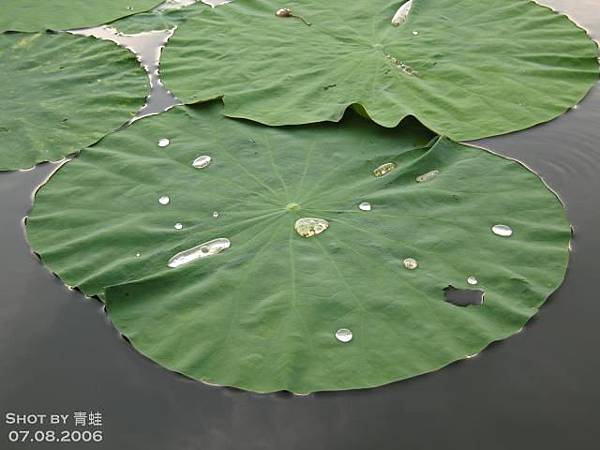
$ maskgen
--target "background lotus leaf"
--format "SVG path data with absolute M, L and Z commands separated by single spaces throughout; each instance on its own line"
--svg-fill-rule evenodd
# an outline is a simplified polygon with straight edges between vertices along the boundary
M 158 0 L 96 0 L 90 1 L 76 0 L 2 0 L 2 15 L 0 15 L 0 31 L 25 31 L 62 30 L 97 26 L 127 16 L 147 10 L 163 2 Z
M 191 12 L 165 48 L 160 71 L 168 88 L 186 104 L 223 97 L 226 115 L 249 119 L 270 125 L 302 124 L 323 121 L 338 121 L 349 106 L 353 105 L 384 127 L 395 127 L 404 117 L 412 115 L 438 133 L 459 140 L 468 140 L 520 130 L 555 118 L 580 101 L 598 78 L 597 45 L 568 18 L 528 0 L 415 0 L 406 21 L 399 26 L 392 26 L 391 19 L 402 2 L 387 0 L 329 0 L 297 0 L 284 4 L 275 0 L 247 0 L 212 9 Z M 299 17 L 278 17 L 275 12 L 284 5 Z
M 132 53 L 110 42 L 64 33 L 36 33 L 30 34 L 9 33 L 0 35 L 0 83 L 3 87 L 0 97 L 3 106 L 0 112 L 0 170 L 22 169 L 29 168 L 39 162 L 59 159 L 95 142 L 107 133 L 127 122 L 143 104 L 149 87 L 147 76 Z

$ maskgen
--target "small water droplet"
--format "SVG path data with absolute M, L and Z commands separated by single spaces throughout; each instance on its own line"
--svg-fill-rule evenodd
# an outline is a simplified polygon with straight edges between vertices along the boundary
M 178 253 L 168 260 L 168 267 L 176 268 L 202 258 L 213 256 L 218 254 L 230 248 L 231 242 L 225 238 L 219 238 L 203 243 Z
M 337 330 L 335 334 L 336 339 L 341 342 L 343 343 L 347 343 L 351 341 L 353 339 L 353 335 L 352 331 L 346 328 L 342 328 L 338 330 Z
M 162 205 L 167 205 L 170 203 L 170 199 L 169 196 L 164 195 L 160 197 L 159 196 L 158 202 Z
M 218 211 L 215 211 L 212 213 L 212 217 L 215 218 L 219 218 L 220 214 Z
M 412 34 L 416 36 L 417 35 L 420 33 L 417 31 L 412 31 Z
M 141 258 L 141 253 L 138 252 L 138 254 L 137 252 L 135 256 L 139 258 L 140 256 Z
M 413 270 L 417 268 L 419 266 L 418 265 L 417 261 L 413 258 L 407 258 L 403 260 L 403 264 L 406 269 Z
M 158 146 L 163 148 L 168 146 L 170 144 L 170 140 L 167 138 L 160 138 L 158 142 Z
M 174 227 L 176 230 L 180 230 L 183 229 L 183 224 L 181 223 L 176 223 L 174 226 Z
M 512 228 L 506 225 L 502 224 L 497 224 L 492 227 L 492 232 L 497 235 L 503 237 L 508 237 L 512 236 L 513 232 Z
M 368 202 L 364 201 L 359 204 L 358 207 L 361 211 L 371 211 L 372 209 L 372 205 Z
M 388 162 L 379 166 L 375 169 L 373 171 L 373 175 L 376 177 L 382 177 L 386 175 L 391 172 L 391 171 L 397 167 L 397 164 L 393 162 Z
M 439 170 L 433 170 L 424 174 L 417 177 L 416 176 L 416 181 L 419 183 L 427 182 L 430 181 L 435 178 L 440 174 Z
M 197 169 L 201 169 L 205 168 L 211 163 L 212 159 L 209 155 L 203 155 L 198 157 L 192 162 L 192 166 Z
M 133 10 L 133 6 L 127 6 L 126 9 L 129 10 Z
M 471 285 L 477 285 L 478 283 L 478 281 L 476 277 L 474 276 L 469 276 L 467 279 L 467 283 Z
M 300 218 L 295 222 L 294 227 L 296 231 L 300 236 L 305 237 L 312 237 L 320 234 L 329 228 L 329 224 L 326 220 L 318 218 Z

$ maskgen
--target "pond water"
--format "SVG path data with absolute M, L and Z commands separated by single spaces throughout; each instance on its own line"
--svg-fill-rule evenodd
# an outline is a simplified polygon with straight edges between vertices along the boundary
M 173 374 L 141 356 L 125 343 L 105 315 L 101 304 L 66 288 L 32 256 L 23 236 L 22 220 L 30 208 L 32 193 L 54 168 L 48 163 L 26 172 L 0 173 L 0 412 L 71 414 L 75 411 L 102 411 L 105 440 L 93 448 L 162 450 L 167 449 L 288 449 L 429 449 L 433 448 L 501 450 L 527 448 L 548 450 L 597 449 L 600 394 L 597 378 L 600 368 L 597 345 L 600 340 L 597 261 L 600 256 L 600 88 L 598 84 L 577 108 L 547 124 L 517 133 L 480 141 L 476 144 L 523 162 L 546 180 L 564 202 L 575 231 L 571 261 L 565 282 L 521 333 L 491 347 L 477 356 L 421 377 L 375 389 L 294 397 L 286 394 L 258 395 L 232 389 L 211 387 Z M 166 36 L 158 33 L 143 37 L 125 39 L 124 43 L 137 49 L 151 69 L 154 89 L 143 114 L 156 112 L 175 103 L 173 97 L 157 83 L 152 64 L 158 47 Z M 546 4 L 565 12 L 600 40 L 600 8 L 597 0 L 544 0 Z M 9 428 L 0 421 L 2 449 Z M 71 448 L 88 448 L 72 444 Z

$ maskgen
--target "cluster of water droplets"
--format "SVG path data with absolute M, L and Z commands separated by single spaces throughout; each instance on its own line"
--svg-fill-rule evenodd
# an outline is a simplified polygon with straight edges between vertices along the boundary
M 178 253 L 169 259 L 168 267 L 177 268 L 201 259 L 217 255 L 227 250 L 232 246 L 228 238 L 220 237 L 202 243 Z M 317 236 L 325 232 L 331 226 L 326 219 L 314 217 L 301 217 L 294 222 L 294 229 L 298 235 L 305 238 Z M 372 171 L 372 175 L 377 178 L 385 177 L 397 168 L 397 163 L 390 161 L 378 166 Z M 337 341 L 346 344 L 352 341 L 355 335 L 349 328 L 339 328 L 334 334 Z M 192 160 L 191 166 L 197 169 L 205 169 L 211 165 L 213 158 L 209 155 L 201 155 Z M 415 181 L 420 184 L 430 182 L 440 175 L 440 171 L 436 168 L 416 177 Z M 491 227 L 493 234 L 503 237 L 511 237 L 513 232 L 508 225 L 496 224 Z M 411 271 L 416 270 L 420 265 L 414 257 L 407 257 L 402 260 L 402 264 L 405 269 Z M 374 206 L 368 201 L 362 201 L 357 204 L 359 211 L 371 212 Z M 157 140 L 157 145 L 162 148 L 168 147 L 172 143 L 169 138 L 164 137 Z M 286 206 L 286 210 L 296 213 L 301 209 L 300 204 L 291 203 Z M 473 286 L 480 282 L 473 274 L 466 278 L 466 284 Z M 167 205 L 171 202 L 169 196 L 163 195 L 158 198 L 161 205 Z M 174 225 L 175 230 L 183 230 L 183 224 L 179 222 Z M 214 211 L 211 217 L 216 218 L 220 217 L 219 211 Z M 136 256 L 140 256 L 139 252 Z

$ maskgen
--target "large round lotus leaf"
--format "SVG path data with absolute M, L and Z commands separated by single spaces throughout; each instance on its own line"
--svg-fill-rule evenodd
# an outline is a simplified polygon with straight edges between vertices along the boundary
M 146 119 L 106 138 L 67 164 L 38 192 L 27 226 L 30 243 L 43 261 L 66 282 L 105 299 L 111 319 L 139 351 L 168 368 L 205 381 L 262 392 L 288 390 L 299 393 L 375 386 L 427 372 L 480 351 L 489 343 L 517 332 L 562 280 L 567 263 L 570 229 L 559 201 L 535 175 L 516 162 L 443 138 L 426 145 L 431 136 L 413 123 L 389 131 L 361 118 L 347 118 L 340 124 L 323 124 L 299 128 L 268 128 L 224 118 L 214 104 L 203 109 L 180 107 L 162 115 Z M 445 301 L 444 287 L 485 289 L 484 305 L 457 306 Z M 294 230 L 298 219 L 325 219 L 330 227 L 313 237 L 303 237 Z M 512 237 L 499 237 L 490 229 L 498 223 L 512 227 Z M 336 339 L 336 330 L 350 329 L 354 338 L 345 344 Z M 174 256 L 193 248 L 187 259 Z M 478 278 L 475 287 L 466 281 L 471 276 Z
M 90 1 L 78 0 L 2 0 L 0 20 L 0 32 L 9 30 L 14 31 L 39 31 L 48 29 L 55 30 L 62 30 L 95 26 L 100 25 L 133 14 L 147 10 L 161 3 L 163 0 L 94 0 Z
M 133 55 L 125 49 L 110 42 L 63 33 L 17 34 L 0 34 L 0 78 L 2 107 L 0 111 L 0 170 L 29 168 L 38 162 L 59 159 L 93 143 L 128 120 L 143 104 L 148 88 L 147 76 Z
M 224 96 L 225 115 L 249 119 L 270 125 L 297 124 L 339 120 L 348 106 L 355 105 L 380 125 L 393 128 L 407 115 L 413 115 L 436 132 L 461 141 L 519 130 L 554 118 L 578 102 L 598 79 L 597 45 L 567 18 L 529 0 L 415 0 L 406 21 L 399 26 L 392 26 L 391 20 L 401 2 L 397 0 L 298 0 L 286 4 L 297 17 L 278 17 L 275 13 L 283 4 L 276 0 L 244 0 L 223 7 L 192 13 L 181 25 L 164 52 L 160 70 L 167 86 L 186 104 Z

